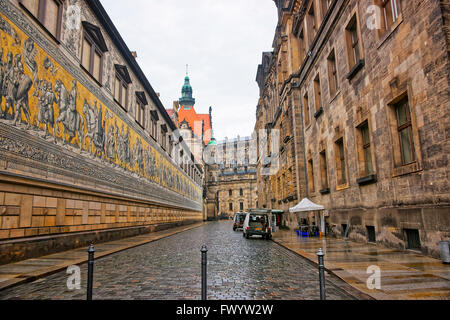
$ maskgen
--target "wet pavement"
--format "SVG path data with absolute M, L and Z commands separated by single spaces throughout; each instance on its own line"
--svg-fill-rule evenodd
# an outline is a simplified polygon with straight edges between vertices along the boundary
M 397 250 L 373 244 L 357 243 L 350 240 L 330 238 L 306 238 L 298 237 L 294 231 L 281 230 L 274 235 L 274 241 L 312 261 L 317 261 L 316 253 L 319 248 L 323 248 L 325 253 L 325 267 L 339 277 L 354 287 L 376 299 L 395 300 L 423 299 L 432 300 L 450 300 L 450 265 L 443 264 L 440 260 L 425 256 L 418 252 Z M 380 289 L 368 289 L 367 282 L 372 273 L 367 272 L 370 266 L 377 266 L 381 272 L 380 283 Z M 369 283 L 375 284 L 374 280 Z
M 307 260 L 271 241 L 258 238 L 248 239 L 242 238 L 242 233 L 232 231 L 232 222 L 225 221 L 211 223 L 146 244 L 100 258 L 95 261 L 95 266 L 93 299 L 199 300 L 201 296 L 201 246 L 206 243 L 208 250 L 208 299 L 215 300 L 301 300 L 305 299 L 314 300 L 319 299 L 318 269 Z M 87 264 L 82 264 L 81 269 L 81 290 L 68 290 L 67 283 L 68 275 L 63 271 L 30 283 L 0 291 L 0 299 L 86 299 Z M 360 298 L 359 293 L 341 280 L 327 275 L 327 298 L 331 300 L 345 300 Z

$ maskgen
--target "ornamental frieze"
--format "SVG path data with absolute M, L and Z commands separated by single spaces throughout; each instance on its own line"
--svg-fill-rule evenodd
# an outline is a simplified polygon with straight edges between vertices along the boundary
M 134 123 L 97 87 L 87 80 L 81 70 L 73 65 L 59 50 L 36 30 L 13 5 L 6 1 L 0 0 L 0 34 L 1 38 L 0 61 L 0 119 L 1 123 L 0 150 L 4 156 L 9 152 L 21 157 L 57 168 L 103 181 L 120 188 L 134 180 L 132 185 L 155 184 L 158 189 L 170 191 L 166 196 L 173 194 L 173 198 L 181 194 L 180 203 L 189 199 L 195 203 L 201 202 L 201 189 L 189 178 L 143 134 L 143 130 Z M 61 148 L 75 155 L 70 157 L 66 152 L 57 152 Z M 13 132 L 21 132 L 15 137 L 9 136 Z M 96 165 L 85 165 L 95 161 Z

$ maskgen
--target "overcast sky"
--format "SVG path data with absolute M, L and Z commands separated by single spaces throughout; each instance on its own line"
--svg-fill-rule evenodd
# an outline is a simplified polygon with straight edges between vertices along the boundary
M 273 0 L 100 0 L 131 51 L 137 51 L 138 62 L 156 92 L 161 94 L 160 99 L 166 108 L 172 108 L 173 102 L 181 98 L 181 89 L 184 83 L 186 64 L 189 64 L 189 75 L 196 103 L 195 108 L 198 113 L 208 113 L 209 106 L 213 106 L 213 128 L 216 139 L 231 138 L 250 135 L 254 129 L 256 106 L 260 94 L 255 80 L 258 65 L 261 61 L 263 51 L 271 51 L 277 19 L 277 11 Z

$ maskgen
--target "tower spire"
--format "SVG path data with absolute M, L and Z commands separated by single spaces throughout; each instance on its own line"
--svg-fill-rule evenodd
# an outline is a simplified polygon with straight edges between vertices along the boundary
M 182 96 L 179 100 L 179 105 L 186 109 L 189 109 L 194 106 L 195 102 L 195 100 L 192 95 L 193 95 L 193 92 L 192 87 L 190 84 L 190 80 L 188 76 L 188 64 L 186 64 L 186 75 L 184 84 L 182 88 Z

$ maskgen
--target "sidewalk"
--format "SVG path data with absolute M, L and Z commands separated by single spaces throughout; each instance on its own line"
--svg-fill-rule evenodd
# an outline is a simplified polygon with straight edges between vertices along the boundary
M 445 265 L 441 261 L 411 251 L 406 252 L 370 244 L 359 243 L 349 240 L 330 238 L 299 238 L 294 231 L 281 230 L 273 234 L 273 240 L 277 243 L 317 264 L 318 259 L 316 254 L 319 248 L 323 248 L 325 254 L 325 268 L 357 289 L 379 300 L 407 300 L 414 299 L 450 300 L 450 265 Z M 369 290 L 367 286 L 367 280 L 371 274 L 367 274 L 367 268 L 374 265 L 381 269 L 381 290 Z
M 66 251 L 37 258 L 30 259 L 18 262 L 0 266 L 0 290 L 15 286 L 24 283 L 33 281 L 63 270 L 72 265 L 79 265 L 88 261 L 88 246 L 76 249 Z M 150 233 L 134 237 L 126 238 L 120 240 L 102 243 L 95 245 L 95 259 L 109 255 L 134 247 L 158 240 L 179 233 L 202 226 L 207 223 L 202 222 L 191 225 L 173 228 L 167 230 Z

